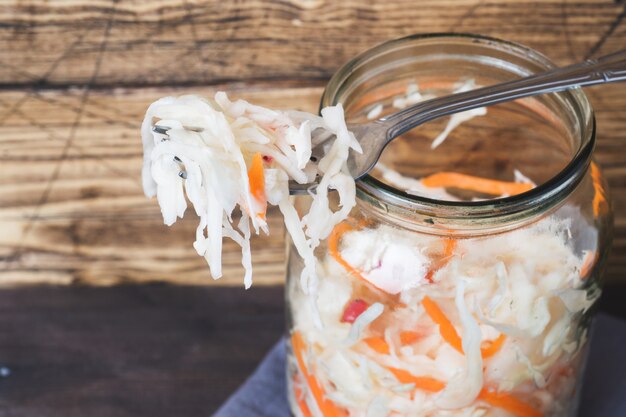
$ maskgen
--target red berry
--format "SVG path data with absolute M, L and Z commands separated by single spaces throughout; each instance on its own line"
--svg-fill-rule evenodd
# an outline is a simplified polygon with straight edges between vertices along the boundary
M 355 299 L 348 303 L 342 315 L 341 322 L 348 323 L 353 323 L 359 315 L 360 315 L 370 306 L 364 301 L 359 299 Z

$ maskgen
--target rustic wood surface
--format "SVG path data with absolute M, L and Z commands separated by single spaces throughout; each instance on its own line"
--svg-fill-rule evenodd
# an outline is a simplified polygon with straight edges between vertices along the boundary
M 223 2 L 219 1 L 31 1 L 0 1 L 0 231 L 0 286 L 28 283 L 85 283 L 104 285 L 123 282 L 168 281 L 191 283 L 212 283 L 203 260 L 195 255 L 191 243 L 196 220 L 191 216 L 168 230 L 160 222 L 157 205 L 142 196 L 139 179 L 141 151 L 137 128 L 147 104 L 162 95 L 194 92 L 208 95 L 221 88 L 264 105 L 315 111 L 324 82 L 343 61 L 381 41 L 417 32 L 462 31 L 481 33 L 526 43 L 564 64 L 626 46 L 625 3 L 620 1 L 507 1 L 489 2 L 482 0 L 337 2 L 320 0 Z M 616 237 L 607 280 L 616 281 L 626 273 L 626 85 L 587 90 L 598 113 L 598 160 L 609 179 L 616 210 Z M 254 240 L 257 285 L 283 282 L 283 229 L 279 217 L 271 216 L 272 235 Z M 235 244 L 226 243 L 222 284 L 240 286 L 242 273 Z
M 0 285 L 43 282 L 60 284 L 85 283 L 100 285 L 132 281 L 172 281 L 188 283 L 212 283 L 206 263 L 191 247 L 198 219 L 190 211 L 188 217 L 170 229 L 163 224 L 158 205 L 143 195 L 140 178 L 142 151 L 137 129 L 147 104 L 164 95 L 195 91 L 204 94 L 213 94 L 213 89 L 197 88 L 187 89 L 124 89 L 92 91 L 85 100 L 82 91 L 36 91 L 0 122 L 0 272 Z M 281 283 L 284 278 L 285 247 L 282 220 L 278 215 L 270 215 L 270 236 L 256 237 L 253 242 L 256 284 Z M 320 88 L 246 88 L 238 92 L 258 103 L 314 111 L 320 94 Z M 232 241 L 224 240 L 224 278 L 217 283 L 242 286 L 241 251 Z M 0 91 L 0 106 L 9 107 L 25 95 L 22 91 Z
M 255 287 L 243 293 L 240 288 L 146 284 L 106 287 L 66 286 L 34 286 L 0 290 L 0 415 L 5 417 L 209 417 L 245 379 L 268 350 L 283 335 L 283 287 Z M 601 311 L 620 314 L 624 318 L 623 302 L 626 290 L 606 293 L 601 302 Z M 584 408 L 588 411 L 614 406 L 600 402 L 583 390 Z M 615 358 L 606 357 L 597 361 L 605 369 Z
M 240 2 L 116 1 L 34 1 L 0 2 L 0 221 L 0 285 L 41 282 L 108 284 L 131 281 L 169 280 L 190 283 L 211 282 L 203 260 L 195 256 L 190 246 L 195 220 L 189 217 L 169 231 L 160 223 L 157 206 L 142 197 L 139 180 L 141 149 L 136 130 L 147 103 L 163 95 L 194 92 L 208 95 L 221 88 L 266 105 L 315 111 L 323 83 L 343 61 L 380 41 L 416 32 L 467 31 L 508 38 L 537 48 L 562 64 L 626 46 L 625 6 L 622 2 L 598 1 L 502 1 L 390 2 L 272 1 L 264 0 Z M 588 90 L 598 114 L 600 144 L 596 155 L 611 183 L 616 212 L 616 238 L 608 276 L 611 282 L 625 274 L 626 209 L 625 178 L 626 90 L 625 86 Z M 269 238 L 255 239 L 256 282 L 277 283 L 283 279 L 283 234 L 279 218 L 271 216 L 273 234 Z M 241 270 L 235 245 L 226 243 L 224 277 L 219 283 L 240 285 Z
M 622 22 L 624 18 L 624 2 L 609 0 L 392 0 L 280 0 L 209 1 L 191 0 L 94 0 L 53 0 L 5 1 L 0 4 L 0 42 L 5 52 L 0 70 L 0 83 L 29 86 L 33 84 L 64 87 L 71 83 L 114 87 L 120 86 L 191 84 L 200 85 L 253 80 L 326 80 L 337 67 L 355 54 L 382 41 L 414 33 L 462 31 L 495 36 L 523 43 L 541 50 L 560 63 L 572 62 L 626 45 L 626 30 Z
M 158 285 L 91 287 L 25 287 L 0 291 L 0 416 L 6 417 L 208 417 L 240 385 L 283 332 L 283 293 L 280 287 L 257 287 L 245 292 L 237 288 L 222 288 Z
M 37 91 L 29 95 L 21 90 L 0 92 L 0 114 L 4 108 L 4 118 L 0 118 L 0 275 L 0 285 L 15 285 L 40 282 L 65 284 L 78 283 L 105 285 L 124 282 L 167 281 L 241 286 L 240 250 L 233 242 L 225 239 L 224 276 L 219 282 L 211 279 L 204 259 L 197 256 L 191 245 L 198 220 L 191 214 L 170 229 L 163 225 L 157 203 L 146 199 L 141 191 L 140 172 L 142 153 L 137 127 L 147 104 L 163 95 L 193 92 L 213 94 L 213 87 L 94 90 L 84 97 L 84 90 L 60 91 L 55 90 Z M 597 111 L 599 143 L 596 154 L 609 179 L 616 215 L 616 234 L 607 277 L 613 283 L 626 274 L 626 103 L 626 88 L 620 86 L 613 88 L 595 88 L 588 91 Z M 270 216 L 270 236 L 255 237 L 253 242 L 256 284 L 277 284 L 284 280 L 284 232 L 281 218 L 274 210 Z M 271 85 L 239 86 L 223 86 L 259 104 L 315 111 L 321 87 L 276 87 Z

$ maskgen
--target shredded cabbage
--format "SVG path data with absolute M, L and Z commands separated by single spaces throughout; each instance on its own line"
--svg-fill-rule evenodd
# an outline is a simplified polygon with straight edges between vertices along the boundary
M 317 284 L 316 262 L 313 251 L 338 222 L 343 221 L 356 203 L 354 181 L 348 172 L 346 162 L 350 150 L 361 152 L 358 142 L 347 129 L 341 105 L 322 109 L 322 117 L 300 112 L 281 112 L 251 104 L 243 100 L 231 101 L 224 92 L 218 92 L 212 101 L 196 96 L 166 97 L 156 101 L 148 108 L 141 128 L 144 153 L 142 180 L 145 194 L 150 197 L 156 196 L 166 225 L 171 225 L 184 216 L 187 206 L 185 195 L 199 217 L 194 247 L 199 255 L 205 257 L 214 280 L 222 276 L 222 239 L 227 236 L 241 246 L 245 288 L 252 286 L 251 232 L 269 232 L 265 216 L 267 205 L 278 206 L 284 217 L 286 227 L 305 265 L 301 278 L 303 287 L 308 293 L 315 292 Z M 304 184 L 312 181 L 317 175 L 321 177 L 310 211 L 301 220 L 289 198 L 288 179 Z M 327 153 L 317 165 L 309 161 L 311 154 L 311 131 L 317 128 L 325 129 L 337 136 Z M 259 153 L 263 158 L 263 182 L 261 190 L 251 190 L 249 172 L 253 159 Z M 332 211 L 328 197 L 329 188 L 337 190 L 340 198 L 340 210 Z M 237 208 L 241 219 L 235 226 L 232 219 Z
M 459 201 L 459 199 L 447 192 L 445 188 L 435 187 L 426 187 L 420 180 L 403 175 L 385 165 L 384 163 L 378 162 L 374 168 L 379 171 L 385 181 L 397 188 L 403 190 L 408 194 L 436 199 L 451 201 Z
M 376 397 L 382 396 L 391 414 L 469 416 L 491 415 L 501 417 L 511 415 L 506 410 L 485 402 L 481 393 L 486 390 L 510 395 L 536 408 L 546 416 L 566 405 L 565 387 L 577 378 L 575 374 L 558 374 L 567 366 L 576 367 L 581 354 L 578 332 L 580 316 L 595 299 L 596 294 L 585 289 L 579 276 L 584 251 L 578 255 L 569 245 L 566 230 L 572 222 L 549 216 L 534 224 L 509 232 L 481 238 L 458 239 L 451 260 L 443 266 L 427 262 L 427 268 L 439 267 L 430 284 L 409 285 L 399 290 L 395 286 L 394 268 L 403 269 L 415 250 L 428 259 L 441 257 L 445 244 L 443 238 L 414 233 L 383 224 L 348 231 L 343 234 L 339 248 L 342 259 L 359 271 L 360 278 L 353 277 L 331 255 L 321 260 L 320 275 L 325 294 L 333 291 L 341 294 L 340 298 L 330 296 L 324 304 L 324 329 L 314 328 L 306 309 L 295 308 L 294 326 L 320 349 L 316 354 L 323 365 L 316 374 L 330 391 L 329 398 L 337 398 L 352 415 L 365 415 Z M 461 340 L 462 350 L 457 350 L 442 335 L 438 324 L 434 323 L 419 305 L 425 294 L 434 298 L 443 312 L 453 324 Z M 382 293 L 369 293 L 375 302 L 350 325 L 339 322 L 343 309 L 325 304 L 334 303 L 343 306 L 373 289 Z M 390 369 L 399 369 L 415 377 L 433 378 L 444 384 L 441 390 L 431 392 L 396 376 Z M 356 372 L 338 372 L 342 367 L 327 356 L 338 351 L 352 359 L 356 354 L 368 357 L 348 361 Z M 381 269 L 386 260 L 389 273 L 375 282 L 371 281 L 370 271 Z M 504 340 L 492 356 L 484 357 L 482 351 L 503 336 Z M 290 289 L 291 302 L 300 304 L 307 301 L 301 291 Z M 367 345 L 372 338 L 388 346 L 388 352 L 376 351 Z M 417 334 L 413 342 L 401 342 L 400 335 L 408 330 Z M 355 389 L 360 393 L 358 401 L 346 403 Z M 421 283 L 421 272 L 414 268 L 413 283 Z M 393 246 L 397 256 L 385 258 L 385 253 Z M 361 389 L 360 382 L 367 380 L 367 396 Z
M 462 278 L 458 283 L 456 288 L 455 304 L 458 310 L 463 329 L 463 333 L 462 344 L 465 357 L 465 367 L 451 378 L 444 389 L 435 401 L 438 406 L 445 409 L 455 409 L 464 407 L 469 405 L 475 400 L 482 389 L 483 385 L 483 364 L 480 346 L 482 337 L 480 327 L 467 308 L 465 301 L 465 282 Z
M 486 107 L 480 107 L 474 109 L 451 115 L 451 116 L 444 130 L 435 138 L 431 144 L 431 149 L 434 149 L 441 145 L 452 131 L 462 123 L 471 119 L 477 116 L 482 116 L 487 114 L 487 110 Z M 460 84 L 452 93 L 460 93 L 472 90 L 476 88 L 475 80 L 472 79 Z
M 360 338 L 363 331 L 366 327 L 383 313 L 384 309 L 384 305 L 380 303 L 375 303 L 370 306 L 362 313 L 358 316 L 352 325 L 350 332 L 347 339 L 347 344 L 353 344 L 357 342 Z
M 376 397 L 372 400 L 368 406 L 366 413 L 366 417 L 387 417 L 389 413 L 389 409 L 387 405 L 388 399 L 387 401 L 386 397 L 381 395 Z
M 366 117 L 370 120 L 378 118 L 382 112 L 384 108 L 383 105 L 379 103 L 380 104 L 377 104 L 368 112 Z
M 441 145 L 452 131 L 462 123 L 471 119 L 477 116 L 482 116 L 487 114 L 486 106 L 451 115 L 447 124 L 443 131 L 435 138 L 431 144 L 431 149 L 434 149 Z M 418 83 L 410 83 L 407 87 L 406 92 L 404 96 L 397 97 L 392 101 L 392 106 L 397 109 L 402 109 L 436 97 L 434 95 L 426 94 L 420 94 Z M 453 91 L 453 93 L 459 93 L 469 91 L 476 88 L 475 80 L 471 79 L 466 81 L 459 83 Z M 378 107 L 374 107 L 368 114 L 368 119 L 372 119 L 377 117 L 383 109 L 381 106 L 378 112 Z

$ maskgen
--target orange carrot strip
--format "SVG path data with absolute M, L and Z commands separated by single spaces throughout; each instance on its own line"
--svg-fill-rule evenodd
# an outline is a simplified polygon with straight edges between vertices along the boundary
M 364 279 L 361 274 L 357 269 L 353 267 L 346 261 L 341 256 L 338 247 L 339 241 L 342 235 L 349 231 L 351 231 L 356 228 L 348 223 L 344 222 L 335 226 L 329 237 L 327 242 L 328 250 L 332 257 L 341 265 L 346 269 L 348 273 L 354 276 L 359 278 Z
M 296 359 L 310 390 L 318 405 L 324 417 L 347 417 L 347 413 L 343 410 L 339 409 L 332 401 L 326 398 L 323 389 L 315 377 L 308 372 L 304 358 L 304 353 L 306 350 L 306 344 L 299 332 L 293 332 L 291 339 L 292 346 Z
M 404 370 L 396 368 L 391 367 L 387 367 L 388 370 L 392 372 L 398 381 L 403 384 L 408 384 L 412 383 L 415 384 L 415 388 L 426 391 L 431 392 L 437 392 L 443 390 L 445 387 L 445 383 L 434 378 L 430 377 L 419 377 L 415 376 Z
M 440 260 L 436 262 L 434 266 L 428 270 L 425 276 L 425 280 L 429 282 L 429 283 L 433 283 L 433 276 L 436 271 L 444 267 L 450 260 L 452 256 L 454 250 L 457 244 L 457 240 L 448 237 L 445 241 L 443 254 Z
M 455 349 L 463 354 L 462 341 L 456 330 L 450 321 L 436 303 L 427 296 L 425 296 L 422 301 L 422 305 L 424 306 L 426 312 L 429 316 L 439 327 L 439 331 L 443 339 Z
M 424 307 L 426 312 L 429 316 L 439 327 L 439 331 L 443 339 L 456 350 L 461 353 L 464 353 L 462 345 L 462 340 L 451 322 L 435 302 L 426 295 L 421 302 Z M 498 338 L 493 341 L 487 341 L 485 347 L 481 347 L 481 353 L 483 358 L 487 358 L 492 356 L 500 350 L 506 337 L 503 333 Z
M 312 414 L 309 409 L 307 404 L 303 397 L 303 393 L 301 388 L 296 382 L 295 373 L 293 378 L 292 383 L 294 389 L 294 393 L 296 400 L 301 412 L 304 417 L 312 417 Z
M 390 352 L 390 348 L 389 346 L 383 337 L 370 337 L 362 339 L 370 348 L 379 353 L 388 355 Z
M 256 152 L 253 157 L 250 168 L 248 172 L 249 182 L 251 194 L 259 201 L 264 202 L 266 198 L 265 193 L 265 183 L 263 165 L 263 158 L 261 152 Z
M 516 195 L 528 191 L 533 188 L 533 184 L 501 181 L 452 172 L 440 172 L 421 179 L 422 184 L 428 187 L 451 187 L 480 192 L 493 195 Z
M 411 331 L 402 331 L 400 334 L 400 341 L 403 346 L 411 344 L 415 342 L 421 338 L 421 336 L 419 333 Z
M 265 189 L 265 182 L 263 166 L 263 158 L 262 153 L 258 152 L 253 155 L 251 165 L 248 171 L 248 175 L 250 191 L 253 196 L 259 203 L 263 205 L 263 211 L 256 214 L 265 220 L 266 211 L 267 207 Z
M 596 217 L 600 215 L 605 213 L 608 208 L 608 203 L 606 197 L 606 191 L 603 186 L 602 181 L 601 174 L 599 169 L 595 162 L 591 162 L 591 173 L 594 190 L 593 207 L 593 212 Z
M 580 270 L 580 275 L 581 279 L 588 277 L 594 264 L 596 257 L 596 252 L 594 251 L 588 251 L 585 256 L 583 263 Z
M 501 348 L 506 338 L 505 334 L 500 334 L 500 336 L 492 341 L 488 341 L 484 343 L 485 347 L 481 347 L 481 352 L 483 359 L 488 358 L 496 354 Z
M 444 262 L 445 261 L 444 265 L 448 262 L 453 252 L 457 245 L 457 240 L 456 240 L 452 238 L 447 238 L 445 244 L 443 258 Z M 440 267 L 443 266 L 442 264 Z
M 510 394 L 500 392 L 500 393 L 487 390 L 484 387 L 477 398 L 495 407 L 503 409 L 520 417 L 544 417 L 544 414 L 535 408 Z
M 432 284 L 433 282 L 434 284 L 433 276 L 437 269 L 432 268 L 428 270 L 424 278 L 425 278 L 426 281 Z

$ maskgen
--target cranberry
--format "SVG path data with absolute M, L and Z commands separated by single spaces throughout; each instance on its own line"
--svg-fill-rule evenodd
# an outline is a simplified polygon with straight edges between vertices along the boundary
M 348 323 L 353 323 L 359 315 L 360 315 L 370 306 L 364 301 L 359 299 L 355 299 L 348 303 L 342 315 L 341 322 Z

